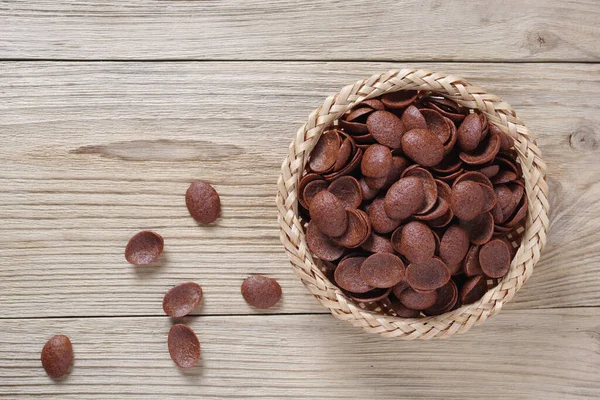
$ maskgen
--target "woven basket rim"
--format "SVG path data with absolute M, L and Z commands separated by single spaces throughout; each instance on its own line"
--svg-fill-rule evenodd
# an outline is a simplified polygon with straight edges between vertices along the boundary
M 390 70 L 344 87 L 337 93 L 327 97 L 323 104 L 310 114 L 306 123 L 301 126 L 290 146 L 278 180 L 278 191 L 276 199 L 281 240 L 295 272 L 310 292 L 336 317 L 371 333 L 408 340 L 419 339 L 446 338 L 458 333 L 463 333 L 500 311 L 503 305 L 508 302 L 529 278 L 545 244 L 549 221 L 548 187 L 546 181 L 546 167 L 533 135 L 516 114 L 508 103 L 459 77 L 420 69 Z M 323 131 L 346 112 L 364 100 L 400 90 L 423 90 L 442 95 L 467 108 L 480 110 L 487 116 L 488 120 L 515 139 L 515 149 L 522 168 L 526 194 L 528 198 L 528 213 L 521 242 L 507 275 L 478 301 L 441 315 L 416 318 L 403 318 L 385 315 L 361 308 L 326 278 L 313 259 L 307 247 L 303 228 L 298 215 L 297 188 L 310 153 Z

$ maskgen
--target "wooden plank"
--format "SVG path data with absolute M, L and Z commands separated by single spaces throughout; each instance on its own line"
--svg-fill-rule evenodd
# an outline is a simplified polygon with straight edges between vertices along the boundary
M 0 190 L 0 307 L 4 317 L 136 315 L 162 315 L 161 298 L 168 288 L 184 280 L 196 280 L 206 289 L 201 314 L 252 313 L 239 294 L 239 284 L 250 273 L 264 273 L 279 279 L 285 292 L 282 304 L 269 312 L 288 313 L 325 311 L 308 293 L 293 274 L 279 241 L 274 200 L 275 184 L 287 146 L 304 118 L 329 94 L 358 78 L 400 65 L 383 63 L 45 63 L 0 63 Z M 600 259 L 600 243 L 596 240 L 600 207 L 600 146 L 600 118 L 595 106 L 600 103 L 600 65 L 526 64 L 430 64 L 426 67 L 462 75 L 509 101 L 537 135 L 549 168 L 552 208 L 552 226 L 547 249 L 532 278 L 508 308 L 600 306 L 598 263 Z M 197 227 L 184 206 L 184 193 L 190 181 L 197 178 L 212 180 L 223 199 L 223 217 L 214 228 Z M 124 261 L 123 250 L 129 236 L 142 229 L 155 229 L 166 237 L 166 249 L 161 268 L 133 268 Z
M 202 360 L 196 368 L 187 371 L 179 370 L 170 360 L 166 340 L 171 321 L 167 317 L 142 318 L 35 319 L 4 320 L 0 328 L 0 396 L 35 398 L 69 398 L 104 399 L 145 397 L 153 399 L 182 398 L 222 399 L 227 398 L 359 399 L 376 398 L 513 399 L 596 399 L 600 396 L 599 309 L 582 309 L 511 311 L 501 313 L 468 333 L 444 341 L 420 342 L 401 342 L 370 336 L 330 316 L 287 316 L 205 317 L 186 319 L 200 339 Z M 74 346 L 75 359 L 71 374 L 64 380 L 54 384 L 45 374 L 39 359 L 42 346 L 49 337 L 60 332 L 69 335 Z
M 491 4 L 487 2 L 426 0 L 385 1 L 355 0 L 345 2 L 252 0 L 243 2 L 228 0 L 204 1 L 160 1 L 122 0 L 108 2 L 32 0 L 0 1 L 0 59 L 171 59 L 300 60 L 377 60 L 528 61 L 600 61 L 599 35 L 600 5 L 596 0 L 557 0 L 533 1 L 507 0 Z

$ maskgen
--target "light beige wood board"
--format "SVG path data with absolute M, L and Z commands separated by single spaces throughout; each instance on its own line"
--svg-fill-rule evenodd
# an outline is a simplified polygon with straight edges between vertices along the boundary
M 4 320 L 0 328 L 0 396 L 88 399 L 141 398 L 161 399 L 190 398 L 212 399 L 248 398 L 269 399 L 282 398 L 305 399 L 469 399 L 597 399 L 600 395 L 599 310 L 592 308 L 577 309 L 513 311 L 502 313 L 466 334 L 442 341 L 422 342 L 401 342 L 368 335 L 330 316 L 238 316 L 189 318 L 185 320 L 195 331 L 201 343 L 202 360 L 197 367 L 187 371 L 179 370 L 170 359 L 166 341 L 171 323 L 167 317 L 137 318 L 39 319 Z M 44 342 L 58 332 L 71 336 L 75 357 L 71 375 L 55 384 L 45 374 L 39 358 Z
M 462 0 L 454 1 L 432 0 L 375 1 L 369 0 L 333 1 L 282 1 L 264 0 L 168 1 L 118 0 L 109 2 L 33 0 L 0 1 L 0 59 L 151 59 L 322 60 L 384 60 L 521 61 L 525 60 L 600 61 L 599 35 L 600 5 L 596 0 L 565 1 L 561 0 L 528 1 L 508 0 L 497 2 Z
M 239 294 L 239 283 L 251 273 L 262 273 L 277 278 L 283 286 L 284 300 L 273 313 L 321 312 L 325 311 L 306 291 L 292 272 L 279 240 L 274 195 L 279 168 L 293 135 L 304 119 L 329 94 L 359 78 L 403 64 L 380 63 L 0 63 L 0 294 L 2 317 L 141 315 L 162 315 L 161 298 L 170 287 L 184 280 L 195 280 L 203 286 L 206 295 L 198 314 L 253 314 Z M 600 117 L 596 109 L 600 101 L 600 65 L 525 64 L 415 64 L 422 67 L 459 74 L 497 94 L 513 105 L 538 138 L 549 168 L 552 209 L 552 223 L 548 246 L 531 279 L 508 308 L 600 306 L 598 263 L 600 259 L 600 244 L 597 239 L 600 206 Z M 191 180 L 200 178 L 212 181 L 222 197 L 223 216 L 214 227 L 199 227 L 189 216 L 184 204 L 184 193 Z M 130 236 L 141 229 L 153 229 L 165 236 L 166 250 L 159 267 L 135 268 L 124 262 L 123 249 Z

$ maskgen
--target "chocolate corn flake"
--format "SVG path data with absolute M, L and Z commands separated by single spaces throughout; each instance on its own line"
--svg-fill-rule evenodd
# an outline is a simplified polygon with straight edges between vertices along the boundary
M 484 113 L 463 107 L 449 99 L 428 92 L 406 91 L 391 93 L 361 102 L 324 131 L 311 154 L 297 190 L 309 251 L 326 265 L 327 276 L 348 298 L 402 318 L 414 318 L 424 315 L 439 315 L 480 299 L 488 289 L 508 273 L 528 207 L 521 170 L 514 148 L 514 139 L 488 119 Z

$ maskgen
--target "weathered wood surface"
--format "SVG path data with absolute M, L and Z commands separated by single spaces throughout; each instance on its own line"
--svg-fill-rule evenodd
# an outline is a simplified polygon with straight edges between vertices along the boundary
M 274 202 L 275 182 L 288 144 L 300 123 L 328 95 L 353 80 L 399 65 L 386 63 L 320 64 L 290 63 L 50 63 L 0 63 L 0 138 L 0 221 L 0 308 L 3 318 L 73 316 L 162 315 L 161 298 L 168 288 L 184 280 L 195 280 L 203 286 L 206 296 L 199 314 L 253 314 L 240 295 L 239 284 L 250 273 L 265 273 L 278 279 L 284 287 L 284 301 L 269 313 L 325 312 L 294 276 L 280 243 Z M 537 136 L 549 169 L 552 209 L 552 225 L 547 248 L 532 278 L 508 308 L 519 309 L 600 305 L 598 219 L 600 212 L 600 118 L 596 107 L 600 102 L 600 67 L 596 65 L 528 64 L 428 64 L 430 68 L 461 74 L 511 103 Z M 223 198 L 223 216 L 214 227 L 199 227 L 190 217 L 183 201 L 188 182 L 199 177 L 213 182 Z M 134 268 L 125 262 L 122 252 L 129 237 L 141 229 L 153 229 L 165 236 L 166 248 L 160 267 Z
M 197 317 L 184 319 L 197 333 L 201 343 L 202 360 L 197 367 L 187 371 L 178 370 L 169 358 L 166 339 L 171 322 L 167 317 L 3 320 L 0 341 L 0 396 L 14 397 L 20 395 L 30 398 L 85 399 L 141 398 L 262 399 L 290 398 L 301 399 L 424 399 L 441 398 L 450 400 L 485 399 L 597 399 L 600 395 L 600 352 L 600 312 L 598 308 L 506 311 L 494 317 L 483 326 L 449 340 L 428 342 L 400 342 L 366 335 L 359 330 L 326 315 Z M 65 380 L 53 384 L 40 366 L 39 354 L 45 340 L 59 332 L 70 335 L 76 355 L 72 372 Z
M 565 0 L 484 2 L 427 0 L 379 1 L 182 1 L 0 0 L 0 398 L 105 399 L 234 399 L 398 399 L 600 399 L 600 217 L 600 24 L 600 4 L 595 0 Z M 466 334 L 443 341 L 405 343 L 371 336 L 331 317 L 296 279 L 280 244 L 274 201 L 276 179 L 289 142 L 306 116 L 330 94 L 353 81 L 384 70 L 410 66 L 459 74 L 510 102 L 538 138 L 548 169 L 552 210 L 549 242 L 531 279 L 501 313 Z M 170 360 L 165 339 L 173 321 L 163 315 L 161 299 L 170 287 L 188 279 L 202 284 L 205 297 L 195 316 L 185 319 L 202 341 L 202 362 L 189 372 L 178 369 Z M 213 227 L 200 227 L 190 218 L 183 200 L 189 181 L 200 178 L 212 181 L 222 197 L 223 217 Z M 44 374 L 39 357 L 45 340 L 59 332 L 72 338 L 76 364 L 67 378 L 54 383 Z M 240 281 L 253 272 L 277 278 L 284 289 L 283 301 L 273 309 L 259 312 L 247 306 L 239 293 Z M 165 252 L 156 267 L 136 268 L 125 263 L 123 249 L 130 236 L 142 229 L 154 229 L 166 238 Z
M 507 0 L 499 2 L 463 0 L 454 1 L 432 0 L 374 1 L 370 0 L 332 1 L 278 1 L 262 0 L 168 1 L 119 0 L 106 2 L 62 0 L 0 1 L 0 59 L 125 59 L 148 60 L 168 59 L 305 60 L 361 60 L 516 61 L 600 61 L 599 28 L 600 12 L 597 0 L 549 0 L 537 1 Z

